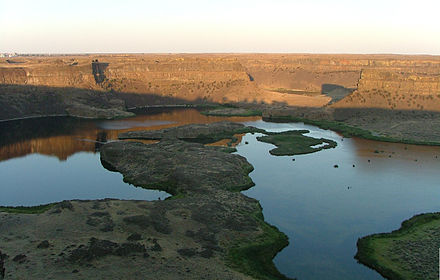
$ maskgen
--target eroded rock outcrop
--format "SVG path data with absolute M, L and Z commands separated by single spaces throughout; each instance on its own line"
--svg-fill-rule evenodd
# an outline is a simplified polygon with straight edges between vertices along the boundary
M 5 261 L 7 256 L 0 251 L 0 278 L 3 279 L 4 279 L 5 275 L 5 270 L 6 272 L 5 265 Z
M 248 127 L 240 123 L 228 122 L 215 122 L 217 123 L 203 124 L 192 124 L 158 130 L 128 131 L 130 132 L 120 133 L 118 136 L 119 139 L 135 139 L 156 140 L 160 140 L 166 138 L 186 140 L 194 142 L 211 143 L 227 138 L 231 138 L 235 134 L 251 132 L 260 132 L 263 130 L 252 127 Z
M 22 86 L 0 85 L 0 106 L 2 109 L 0 112 L 0 120 L 6 120 L 35 117 L 54 116 L 69 116 L 85 118 L 100 118 L 104 119 L 119 118 L 134 116 L 134 114 L 126 111 L 125 102 L 121 99 L 116 98 L 103 92 L 95 91 L 80 90 L 72 88 L 54 88 L 44 87 Z
M 8 254 L 15 255 L 26 252 L 25 263 L 12 262 L 7 265 L 18 279 L 30 274 L 37 278 L 63 279 L 74 274 L 79 278 L 115 278 L 145 279 L 146 275 L 160 279 L 253 279 L 242 272 L 252 276 L 287 279 L 276 270 L 271 260 L 278 251 L 287 245 L 287 237 L 264 222 L 259 202 L 246 196 L 237 191 L 253 186 L 248 174 L 253 168 L 243 157 L 219 151 L 217 148 L 182 141 L 175 138 L 164 138 L 160 143 L 148 145 L 134 142 L 112 142 L 101 147 L 101 159 L 104 165 L 111 170 L 121 172 L 124 176 L 124 180 L 138 186 L 161 189 L 175 194 L 175 198 L 154 202 L 109 200 L 95 201 L 67 201 L 57 205 L 45 213 L 37 215 L 1 214 L 0 238 L 7 241 L 2 247 Z M 47 240 L 50 246 L 36 250 L 42 239 Z M 249 249 L 259 255 L 249 254 Z
M 336 108 L 378 108 L 396 110 L 411 110 L 440 111 L 440 71 L 436 72 L 426 68 L 424 72 L 416 68 L 410 71 L 399 69 L 369 69 L 363 70 L 356 91 L 339 102 L 332 106 Z
M 245 189 L 254 185 L 247 175 L 253 168 L 243 157 L 219 151 L 217 147 L 207 147 L 201 144 L 182 141 L 175 139 L 167 139 L 155 144 L 148 145 L 132 142 L 115 142 L 104 145 L 101 149 L 101 161 L 107 169 L 120 172 L 124 175 L 124 181 L 143 187 L 161 189 L 173 194 L 195 192 L 206 192 L 212 189 Z
M 308 106 L 319 107 L 338 100 L 359 87 L 369 84 L 378 90 L 394 91 L 407 90 L 416 96 L 424 95 L 429 76 L 438 81 L 440 65 L 440 59 L 435 56 L 352 55 L 310 55 L 288 54 L 244 54 L 240 55 L 213 54 L 209 55 L 123 55 L 91 56 L 72 56 L 36 58 L 20 58 L 20 64 L 12 64 L 0 59 L 0 83 L 5 84 L 49 86 L 54 87 L 68 87 L 135 94 L 122 97 L 130 108 L 155 104 L 193 103 L 211 101 L 217 102 L 280 103 L 293 106 Z M 422 104 L 416 105 L 412 103 L 408 106 L 412 109 L 421 109 Z M 431 87 L 431 94 L 437 94 L 434 82 Z M 359 90 L 360 95 L 369 93 Z M 359 103 L 366 107 L 368 102 Z M 368 75 L 370 69 L 374 75 Z M 415 86 L 410 85 L 414 80 Z M 378 72 L 390 74 L 383 75 Z

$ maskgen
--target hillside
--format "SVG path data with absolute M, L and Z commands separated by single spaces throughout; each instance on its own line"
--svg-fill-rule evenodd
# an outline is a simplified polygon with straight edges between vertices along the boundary
M 31 86 L 44 87 L 47 94 L 47 87 L 77 89 L 92 91 L 100 96 L 99 92 L 111 93 L 111 99 L 123 99 L 127 107 L 137 107 L 149 105 L 215 102 L 224 103 L 238 102 L 257 104 L 273 104 L 306 107 L 321 107 L 329 104 L 335 108 L 369 108 L 440 111 L 440 56 L 357 55 L 262 54 L 162 54 L 119 55 L 93 55 L 46 57 L 17 57 L 13 59 L 0 59 L 0 84 L 27 87 Z M 17 91 L 21 94 L 30 90 L 26 88 Z M 9 86 L 6 94 L 14 94 Z M 0 99 L 5 93 L 4 88 L 0 93 Z M 39 91 L 34 87 L 33 92 Z

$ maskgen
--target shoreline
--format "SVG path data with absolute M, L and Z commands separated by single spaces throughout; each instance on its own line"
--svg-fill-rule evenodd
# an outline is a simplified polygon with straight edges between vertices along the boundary
M 440 240 L 439 236 L 430 234 L 433 231 L 437 231 L 440 227 L 440 211 L 433 213 L 428 213 L 418 214 L 402 222 L 400 228 L 387 233 L 378 233 L 369 235 L 358 239 L 357 244 L 358 249 L 354 258 L 364 265 L 376 271 L 384 277 L 391 280 L 430 279 L 436 279 L 438 273 L 436 269 L 432 269 L 437 265 L 438 248 L 429 248 Z M 428 248 L 425 246 L 420 247 L 418 242 L 429 242 Z M 426 253 L 426 249 L 429 249 L 429 253 Z
M 365 129 L 349 125 L 344 122 L 333 121 L 323 120 L 315 120 L 304 118 L 300 118 L 289 116 L 278 116 L 276 117 L 263 117 L 262 119 L 269 122 L 301 122 L 305 124 L 312 125 L 316 126 L 322 129 L 334 131 L 340 133 L 345 137 L 349 138 L 352 137 L 356 137 L 364 139 L 382 142 L 399 143 L 413 145 L 436 146 L 440 146 L 440 142 L 420 141 L 413 140 L 409 139 L 398 139 L 396 138 L 378 135 L 374 135 L 373 132 Z
M 31 250 L 24 254 L 19 254 L 22 249 L 15 241 L 6 242 L 1 251 L 11 256 L 5 262 L 6 272 L 23 273 L 43 273 L 33 268 L 25 269 L 11 261 L 14 254 L 23 255 L 30 260 L 38 258 L 49 262 L 45 266 L 49 274 L 72 267 L 69 263 L 82 248 L 86 248 L 84 258 L 93 258 L 93 265 L 101 264 L 101 257 L 93 255 L 92 248 L 101 244 L 112 244 L 121 250 L 125 245 L 119 237 L 119 229 L 123 229 L 123 235 L 139 233 L 143 236 L 155 237 L 162 251 L 154 251 L 155 245 L 141 239 L 136 243 L 130 243 L 134 251 L 127 251 L 128 255 L 142 263 L 152 261 L 148 258 L 141 259 L 136 250 L 141 250 L 160 259 L 169 259 L 178 266 L 184 265 L 194 271 L 203 271 L 203 266 L 216 270 L 224 270 L 223 277 L 228 278 L 224 273 L 233 273 L 233 279 L 249 279 L 245 275 L 258 279 L 290 279 L 281 274 L 273 264 L 273 257 L 288 244 L 287 236 L 274 227 L 265 222 L 261 206 L 257 200 L 248 197 L 240 192 L 254 185 L 248 174 L 254 169 L 244 157 L 228 153 L 219 148 L 178 140 L 171 140 L 166 137 L 161 143 L 146 145 L 133 142 L 112 142 L 104 145 L 101 151 L 101 161 L 104 167 L 110 170 L 122 173 L 124 181 L 142 187 L 164 190 L 173 195 L 169 199 L 156 201 L 104 200 L 66 201 L 33 207 L 0 207 L 1 216 L 7 229 L 16 228 L 27 235 L 47 239 L 52 253 L 58 255 L 58 262 L 68 265 L 55 266 L 41 254 L 42 250 Z M 201 131 L 207 130 L 215 136 L 204 135 L 210 139 L 214 139 L 216 135 L 234 135 L 227 131 L 243 130 L 244 125 L 218 123 L 219 132 L 209 126 L 197 129 Z M 144 170 L 143 165 L 153 166 L 144 161 L 152 160 L 154 162 L 162 157 L 171 162 L 157 166 L 151 178 L 146 174 L 138 176 L 137 170 Z M 171 176 L 184 176 L 176 181 L 162 178 L 174 171 L 174 166 L 179 166 L 179 172 Z M 66 236 L 72 224 L 81 229 L 75 236 Z M 58 227 L 57 233 L 60 237 L 55 239 L 51 238 L 49 228 L 54 226 Z M 77 269 L 88 275 L 96 270 L 80 265 Z M 50 218 L 45 228 L 37 234 L 33 229 Z M 66 242 L 75 246 L 73 251 L 60 251 Z M 159 270 L 167 275 L 175 273 L 162 265 Z M 198 139 L 201 134 L 195 129 L 188 129 Z M 191 279 L 205 279 L 196 272 Z M 193 163 L 199 166 L 196 173 L 192 174 Z M 135 211 L 138 204 L 146 205 L 141 210 Z M 14 224 L 14 219 L 24 220 L 24 223 Z M 186 262 L 196 258 L 198 263 L 190 264 Z M 138 220 L 145 215 L 154 215 L 144 220 Z M 211 159 L 210 164 L 205 163 L 206 158 Z M 160 279 L 177 279 L 171 276 Z M 96 204 L 108 206 L 97 207 L 93 210 Z M 171 254 L 180 260 L 172 260 Z M 182 233 L 181 227 L 189 229 Z M 90 245 L 83 245 L 88 239 Z M 110 256 L 117 251 L 109 251 Z M 127 208 L 132 209 L 128 212 L 123 210 Z M 104 261 L 111 261 L 108 256 Z

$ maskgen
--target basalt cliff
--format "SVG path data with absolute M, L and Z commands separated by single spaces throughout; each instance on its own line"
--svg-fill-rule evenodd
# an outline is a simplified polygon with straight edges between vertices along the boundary
M 389 110 L 419 110 L 440 111 L 440 56 L 356 55 L 258 54 L 168 54 L 134 55 L 93 55 L 45 57 L 20 57 L 0 60 L 0 102 L 3 108 L 0 119 L 17 118 L 20 114 L 26 116 L 50 114 L 95 117 L 105 117 L 128 108 L 157 105 L 194 104 L 210 102 L 259 104 L 283 106 L 341 108 L 377 108 Z M 84 114 L 96 110 L 91 108 L 98 108 L 98 112 Z

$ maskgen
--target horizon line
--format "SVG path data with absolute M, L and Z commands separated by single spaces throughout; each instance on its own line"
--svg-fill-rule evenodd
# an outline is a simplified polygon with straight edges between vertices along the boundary
M 83 55 L 235 55 L 258 54 L 268 54 L 291 55 L 362 55 L 393 56 L 440 56 L 440 54 L 420 53 L 379 53 L 381 52 L 373 53 L 335 52 L 245 52 L 247 51 L 241 52 L 65 52 L 67 53 L 59 52 L 24 52 L 4 51 L 0 51 L 0 54 L 16 54 L 17 56 L 24 55 L 47 55 L 45 56 L 60 55 L 66 56 Z

